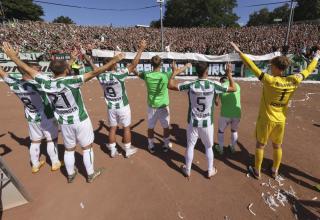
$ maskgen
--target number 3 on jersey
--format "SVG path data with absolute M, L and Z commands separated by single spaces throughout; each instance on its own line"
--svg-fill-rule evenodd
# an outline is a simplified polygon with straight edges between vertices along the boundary
M 204 112 L 206 108 L 206 106 L 204 102 L 205 102 L 206 98 L 204 97 L 197 97 L 197 106 L 198 104 L 197 110 L 200 112 Z

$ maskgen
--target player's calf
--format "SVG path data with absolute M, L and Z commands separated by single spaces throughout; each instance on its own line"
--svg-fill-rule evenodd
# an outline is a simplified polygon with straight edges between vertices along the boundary
M 41 141 L 32 141 L 32 144 L 31 142 L 29 150 L 30 156 L 30 158 L 32 166 L 32 173 L 38 173 L 40 169 L 45 163 L 45 161 L 41 160 L 39 160 L 40 152 L 40 147 Z
M 164 128 L 164 133 L 163 131 L 164 135 L 163 142 L 164 142 L 163 147 L 163 152 L 168 152 L 172 147 L 172 143 L 170 141 L 170 128 L 168 127 L 166 128 Z

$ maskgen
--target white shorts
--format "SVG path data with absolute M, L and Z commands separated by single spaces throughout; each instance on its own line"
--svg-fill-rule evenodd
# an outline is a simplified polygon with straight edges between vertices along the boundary
M 119 109 L 108 109 L 108 114 L 109 126 L 113 127 L 119 125 L 126 127 L 130 126 L 131 122 L 131 112 L 130 105 L 128 105 L 124 107 Z
M 75 147 L 78 143 L 82 148 L 88 146 L 92 144 L 94 140 L 94 136 L 92 124 L 90 119 L 88 117 L 87 119 L 81 122 L 74 124 L 67 125 L 63 124 L 61 126 L 61 131 L 64 142 L 65 147 L 69 149 Z
M 170 122 L 170 117 L 169 106 L 161 108 L 153 108 L 148 106 L 148 127 L 149 129 L 153 129 L 155 126 L 158 120 L 160 121 L 162 127 L 165 128 L 169 128 Z
M 193 125 L 191 124 L 189 124 L 187 130 L 187 142 L 188 148 L 190 147 L 194 148 L 197 141 L 199 137 L 206 148 L 211 148 L 214 144 L 214 126 L 212 125 L 209 126 L 204 128 L 200 127 L 193 127 Z
M 231 131 L 236 131 L 238 130 L 238 126 L 240 122 L 240 118 L 228 118 L 220 116 L 219 121 L 219 131 L 220 133 L 224 133 L 224 132 L 226 128 L 230 123 L 231 126 Z
M 51 141 L 57 138 L 58 136 L 58 125 L 55 119 L 47 119 L 46 117 L 42 117 L 42 119 L 40 123 L 36 123 L 30 122 L 28 123 L 29 129 L 29 134 L 31 141 L 41 141 L 42 139 L 46 139 L 47 141 Z

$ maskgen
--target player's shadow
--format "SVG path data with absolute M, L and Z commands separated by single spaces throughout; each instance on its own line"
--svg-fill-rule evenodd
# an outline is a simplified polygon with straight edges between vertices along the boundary
M 19 145 L 26 147 L 28 150 L 31 143 L 29 137 L 24 137 L 26 138 L 16 136 L 13 132 L 8 132 L 8 133 L 12 139 L 16 141 Z M 83 175 L 84 176 L 86 176 L 86 172 L 85 168 L 83 164 L 82 155 L 76 151 L 75 154 L 76 161 L 75 164 L 78 169 L 79 173 Z M 50 166 L 51 166 L 51 163 L 49 155 L 47 153 L 47 145 L 45 141 L 43 141 L 40 146 L 40 155 L 44 155 L 46 159 L 46 163 Z M 63 161 L 65 148 L 63 144 L 59 144 L 57 145 L 58 151 L 58 153 L 60 161 Z M 65 167 L 62 167 L 60 170 L 63 175 L 67 177 L 67 173 Z
M 243 173 L 248 173 L 248 166 L 254 164 L 254 155 L 249 153 L 248 151 L 241 142 L 238 142 L 239 149 L 234 154 L 228 153 L 221 156 L 215 154 L 215 158 L 221 161 L 225 164 L 231 168 Z M 280 175 L 294 182 L 299 185 L 312 190 L 316 190 L 315 186 L 307 182 L 311 181 L 315 183 L 319 183 L 320 179 L 312 176 L 296 168 L 282 163 L 280 169 Z M 270 171 L 272 166 L 273 161 L 265 157 L 262 166 L 262 173 L 263 173 L 272 178 Z M 239 166 L 238 163 L 242 164 L 244 166 Z M 225 148 L 224 152 L 228 152 Z
M 291 206 L 291 211 L 295 214 L 297 219 L 305 219 L 316 220 L 320 219 L 320 210 L 319 212 L 320 203 L 319 201 L 305 200 L 300 200 L 296 198 L 289 194 L 286 194 L 288 201 Z
M 99 127 L 94 131 L 95 133 L 95 143 L 100 146 L 100 149 L 105 153 L 109 155 L 109 153 L 110 153 L 106 147 L 106 145 L 108 142 L 108 136 L 106 132 L 109 132 L 110 128 L 106 125 L 104 121 L 100 120 L 99 123 Z M 142 119 L 138 121 L 138 122 L 131 126 L 132 144 L 134 146 L 140 149 L 143 149 L 143 146 L 147 146 L 147 138 L 144 136 L 140 134 L 133 130 L 137 127 L 145 120 L 143 119 Z M 116 135 L 123 137 L 123 129 L 117 129 Z M 124 153 L 123 149 L 117 149 L 122 153 Z M 103 129 L 106 129 L 104 134 Z
M 11 152 L 12 151 L 11 148 L 10 149 L 7 145 L 3 144 L 0 144 L 0 156 L 3 156 Z
M 100 120 L 99 123 L 99 127 L 95 130 L 94 131 L 95 138 L 94 139 L 94 143 L 98 145 L 99 145 L 100 149 L 105 153 L 108 154 L 107 147 L 106 149 L 106 145 L 108 142 L 108 137 L 106 133 L 106 131 L 109 131 L 109 127 L 106 126 L 104 122 L 105 121 Z M 103 133 L 103 129 L 106 129 L 105 133 L 104 131 Z
M 166 153 L 162 152 L 161 146 L 163 145 L 162 136 L 155 134 L 161 138 L 155 137 L 161 143 L 155 144 L 156 152 L 152 155 L 157 157 L 162 160 L 171 168 L 176 171 L 180 173 L 181 171 L 178 165 L 176 165 L 175 161 L 180 163 L 184 163 L 184 156 L 172 150 Z M 145 120 L 141 118 L 138 122 L 131 126 L 132 146 L 145 151 L 149 152 L 147 148 L 148 144 L 148 140 L 147 137 L 133 130 L 140 125 Z M 96 144 L 100 145 L 102 151 L 109 155 L 109 153 L 105 146 L 107 142 L 107 135 L 101 132 L 103 128 L 107 131 L 109 131 L 109 127 L 103 121 L 99 121 L 99 127 L 95 130 L 96 138 Z M 175 133 L 178 139 L 182 138 L 183 133 L 183 129 L 180 130 L 179 126 L 174 127 L 182 133 Z M 193 169 L 204 175 L 205 175 L 205 171 L 201 170 L 198 166 L 194 165 Z M 118 129 L 116 134 L 122 137 L 123 135 L 123 129 Z M 123 153 L 124 153 L 122 149 L 118 149 Z M 184 132 L 185 134 L 185 129 Z
M 316 127 L 320 127 L 320 124 L 313 123 L 315 124 L 312 124 Z
M 25 137 L 19 137 L 12 132 L 8 131 L 8 133 L 12 139 L 16 141 L 20 146 L 24 146 L 25 147 L 29 150 L 31 142 L 29 136 Z M 44 155 L 46 159 L 47 164 L 51 165 L 50 160 L 50 158 L 48 154 L 47 153 L 47 144 L 45 140 L 42 140 L 40 147 L 40 155 Z M 58 152 L 59 158 L 62 162 L 63 159 L 64 149 L 64 145 L 62 144 L 58 144 L 57 149 L 58 147 Z
M 12 151 L 11 148 L 10 148 L 5 144 L 0 144 L 0 156 L 3 156 L 11 152 Z M 3 134 L 2 135 L 1 133 L 0 138 L 6 135 L 5 133 Z
M 163 135 L 156 132 L 155 133 L 155 137 L 160 143 L 156 145 L 156 149 L 160 149 L 153 154 L 158 157 L 164 161 L 169 167 L 178 172 L 181 173 L 181 169 L 176 163 L 184 164 L 185 162 L 185 157 L 179 153 L 178 153 L 173 149 L 165 153 L 160 150 L 163 144 L 164 144 L 162 140 L 163 139 Z M 170 134 L 171 136 L 170 141 L 175 144 L 178 145 L 183 148 L 186 148 L 187 143 L 186 134 L 186 129 L 180 127 L 180 126 L 176 124 L 172 124 L 171 127 Z M 207 173 L 207 170 L 205 170 L 201 169 L 198 165 L 193 163 L 192 166 L 192 170 L 197 172 L 206 177 Z M 198 149 L 203 148 L 203 153 L 204 151 L 204 146 L 201 144 L 197 143 L 195 149 L 196 150 L 200 150 Z

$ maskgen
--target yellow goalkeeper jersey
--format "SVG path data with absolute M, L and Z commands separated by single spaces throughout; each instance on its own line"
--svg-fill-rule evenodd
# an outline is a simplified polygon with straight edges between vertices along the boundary
M 305 79 L 316 69 L 318 62 L 319 57 L 315 57 L 306 69 L 301 72 L 300 73 L 288 76 L 272 76 L 261 71 L 246 55 L 242 53 L 240 55 L 243 60 L 259 79 L 263 84 L 263 88 L 262 95 L 260 103 L 259 118 L 276 122 L 285 122 L 288 106 L 289 101 L 301 82 Z

